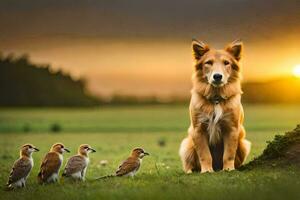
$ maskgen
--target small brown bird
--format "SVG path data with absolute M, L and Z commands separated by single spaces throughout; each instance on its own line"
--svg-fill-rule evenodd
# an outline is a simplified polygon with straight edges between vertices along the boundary
M 146 152 L 141 148 L 136 148 L 132 150 L 130 157 L 129 157 L 124 161 L 122 163 L 117 170 L 115 174 L 102 177 L 98 178 L 99 179 L 118 176 L 118 177 L 122 176 L 126 176 L 133 177 L 138 171 L 142 162 L 142 158 L 147 155 L 151 155 L 150 154 Z
M 70 152 L 67 148 L 66 149 L 62 143 L 57 143 L 53 145 L 50 150 L 46 155 L 43 160 L 40 167 L 40 171 L 38 175 L 38 182 L 41 183 L 50 183 L 57 182 L 58 180 L 58 174 L 61 166 L 63 162 L 63 153 L 66 152 Z
M 34 164 L 32 156 L 32 153 L 40 150 L 38 149 L 31 144 L 26 144 L 21 147 L 20 152 L 20 157 L 13 165 L 8 181 L 6 185 L 8 190 L 9 189 L 17 188 L 21 187 L 25 187 L 26 180 L 29 175 L 32 168 Z
M 71 157 L 68 161 L 65 167 L 65 169 L 62 175 L 62 176 L 67 177 L 69 177 L 75 180 L 79 180 L 84 181 L 87 168 L 89 163 L 89 158 L 87 154 L 97 152 L 93 149 L 92 149 L 90 145 L 86 144 L 82 144 L 78 149 L 78 154 Z

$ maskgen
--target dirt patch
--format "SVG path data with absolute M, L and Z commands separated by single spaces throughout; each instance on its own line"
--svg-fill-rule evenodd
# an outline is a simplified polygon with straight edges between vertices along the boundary
M 280 166 L 278 167 L 291 166 L 296 166 L 300 167 L 300 124 L 292 131 L 288 132 L 283 135 L 276 135 L 274 139 L 273 140 L 268 142 L 268 144 L 266 148 L 261 155 L 250 162 L 246 165 L 241 168 L 243 169 L 249 169 L 260 166 L 261 167 L 265 166 L 266 167 L 273 167 Z

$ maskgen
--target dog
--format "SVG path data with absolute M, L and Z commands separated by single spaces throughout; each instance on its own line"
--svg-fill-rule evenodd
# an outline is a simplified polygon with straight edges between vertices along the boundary
M 244 115 L 241 99 L 242 92 L 241 87 L 241 67 L 240 62 L 243 46 L 241 40 L 236 40 L 223 49 L 218 50 L 212 49 L 206 44 L 193 39 L 192 44 L 192 50 L 195 63 L 195 71 L 192 77 L 193 87 L 191 91 L 191 99 L 189 108 L 191 125 L 188 130 L 188 136 L 182 141 L 179 151 L 183 166 L 183 170 L 187 173 L 191 173 L 195 171 L 201 171 L 201 173 L 210 172 L 221 170 L 233 170 L 240 167 L 246 159 L 251 149 L 251 143 L 245 139 L 246 133 L 243 125 Z

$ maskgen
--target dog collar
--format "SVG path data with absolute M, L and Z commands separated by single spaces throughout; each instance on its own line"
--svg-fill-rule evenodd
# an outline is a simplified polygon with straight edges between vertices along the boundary
M 225 101 L 227 98 L 225 98 L 219 95 L 215 95 L 213 96 L 209 98 L 208 97 L 208 101 L 209 101 L 214 104 L 218 104 Z

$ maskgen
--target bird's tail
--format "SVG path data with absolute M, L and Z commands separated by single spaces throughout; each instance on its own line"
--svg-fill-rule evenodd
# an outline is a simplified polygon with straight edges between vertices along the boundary
M 96 178 L 95 180 L 97 180 L 109 178 L 116 177 L 116 174 L 110 174 L 112 175 L 108 175 Z
M 9 183 L 7 183 L 4 188 L 4 191 L 10 191 L 14 189 L 12 185 Z

